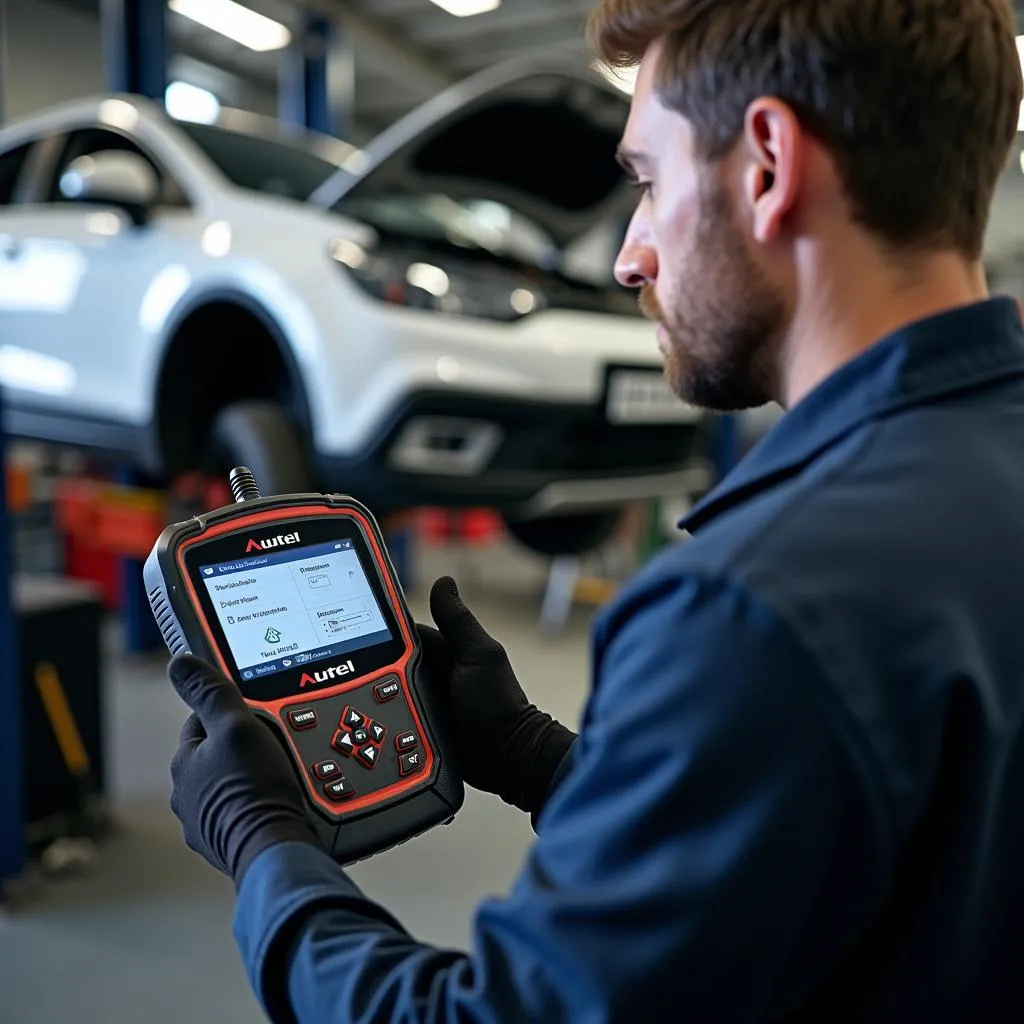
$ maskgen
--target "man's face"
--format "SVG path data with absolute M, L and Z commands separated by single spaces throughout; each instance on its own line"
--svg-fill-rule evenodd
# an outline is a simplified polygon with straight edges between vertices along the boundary
M 642 312 L 659 323 L 659 345 L 666 359 L 666 378 L 682 400 L 707 409 L 727 411 L 757 407 L 777 397 L 778 359 L 790 312 L 784 292 L 770 278 L 740 213 L 739 183 L 731 179 L 728 158 L 713 166 L 695 157 L 692 130 L 684 117 L 664 107 L 653 89 L 657 51 L 651 49 L 639 69 L 630 117 L 620 149 L 624 161 L 641 187 L 642 195 L 614 269 L 618 280 L 623 286 L 639 288 Z

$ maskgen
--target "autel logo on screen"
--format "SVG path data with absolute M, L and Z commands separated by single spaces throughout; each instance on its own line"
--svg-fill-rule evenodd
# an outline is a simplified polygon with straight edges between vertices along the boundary
M 280 535 L 260 541 L 253 539 L 249 539 L 246 549 L 246 554 L 256 551 L 261 551 L 270 550 L 279 547 L 296 544 L 300 542 L 300 537 L 298 532 L 285 535 Z

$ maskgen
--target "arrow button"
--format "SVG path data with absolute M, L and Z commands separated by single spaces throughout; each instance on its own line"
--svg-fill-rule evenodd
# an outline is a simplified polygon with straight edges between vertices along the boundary
M 386 734 L 386 727 L 378 723 L 375 722 L 371 724 L 371 731 L 374 741 L 379 744 L 384 738 Z
M 364 725 L 366 720 L 364 716 L 357 710 L 350 706 L 345 709 L 343 720 L 344 725 L 354 729 Z
M 355 747 L 352 737 L 349 733 L 343 732 L 339 730 L 335 735 L 331 744 L 334 749 L 346 756 L 352 756 L 355 751 Z
M 371 746 L 367 746 L 358 752 L 358 757 L 367 767 L 372 768 L 376 765 L 379 753 L 378 748 Z

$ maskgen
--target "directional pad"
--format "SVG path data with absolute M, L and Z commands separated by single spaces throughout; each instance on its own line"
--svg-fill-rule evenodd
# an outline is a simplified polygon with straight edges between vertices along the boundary
M 381 744 L 387 732 L 386 727 L 373 721 L 353 706 L 346 704 L 339 722 L 339 727 L 332 740 L 332 748 L 348 757 L 353 757 L 365 767 L 371 769 L 375 767 L 381 756 Z

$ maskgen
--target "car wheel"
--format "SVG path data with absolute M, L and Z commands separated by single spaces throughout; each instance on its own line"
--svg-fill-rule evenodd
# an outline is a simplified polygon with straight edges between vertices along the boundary
M 237 466 L 246 466 L 252 471 L 263 496 L 293 493 L 306 493 L 315 489 L 300 431 L 280 407 L 270 402 L 250 401 L 231 405 L 218 415 L 211 429 L 209 457 L 206 461 L 209 469 L 224 473 Z
M 601 547 L 615 534 L 623 512 L 618 510 L 555 516 L 526 520 L 505 519 L 506 526 L 510 534 L 521 544 L 535 553 L 549 557 L 581 555 Z

